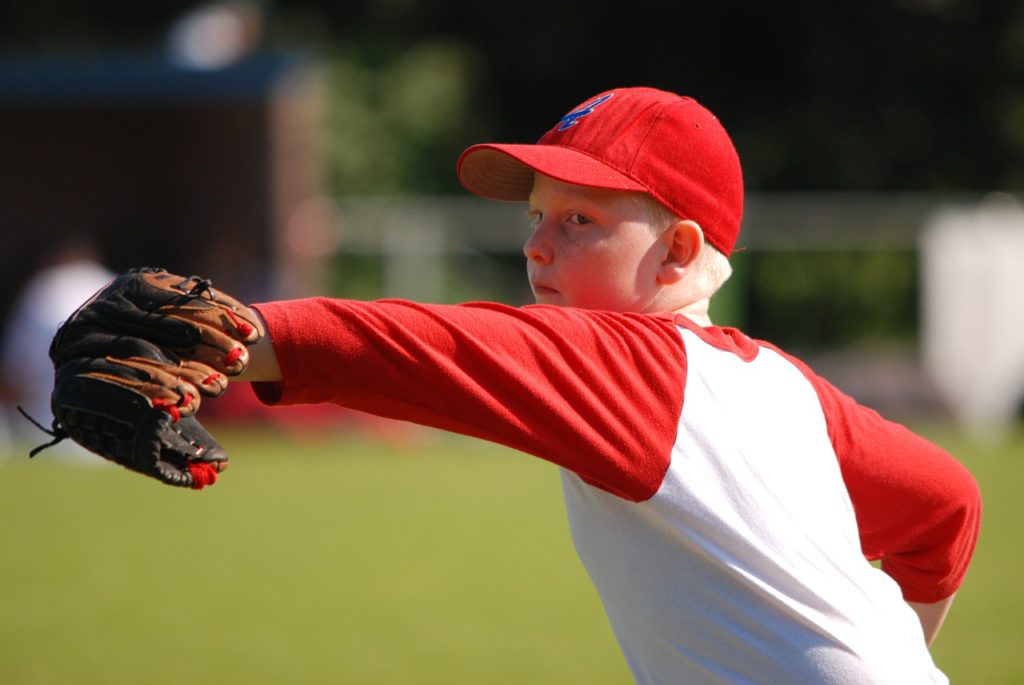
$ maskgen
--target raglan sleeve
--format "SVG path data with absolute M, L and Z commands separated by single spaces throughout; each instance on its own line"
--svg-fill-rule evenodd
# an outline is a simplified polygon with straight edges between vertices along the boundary
M 804 368 L 820 397 L 842 474 L 855 510 L 863 552 L 868 559 L 881 561 L 882 568 L 900 585 L 905 600 L 926 603 L 939 601 L 955 593 L 964 580 L 979 537 L 982 505 L 979 487 L 967 469 L 943 449 L 899 424 L 885 419 L 875 411 L 861 405 L 826 381 Z
M 492 303 L 428 305 L 399 300 L 369 302 L 324 298 L 254 304 L 265 320 L 283 376 L 283 383 L 253 384 L 258 397 L 268 404 L 328 403 L 485 439 L 546 459 L 573 471 L 589 483 L 626 499 L 639 500 L 652 496 L 666 471 L 681 409 L 685 363 L 682 340 L 670 318 L 605 313 L 546 306 L 510 307 Z

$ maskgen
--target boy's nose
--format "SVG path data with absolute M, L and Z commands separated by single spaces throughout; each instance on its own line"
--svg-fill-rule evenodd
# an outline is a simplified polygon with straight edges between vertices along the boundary
M 524 254 L 528 260 L 544 263 L 549 263 L 551 260 L 551 248 L 543 238 L 540 225 L 538 226 L 525 243 L 523 249 Z

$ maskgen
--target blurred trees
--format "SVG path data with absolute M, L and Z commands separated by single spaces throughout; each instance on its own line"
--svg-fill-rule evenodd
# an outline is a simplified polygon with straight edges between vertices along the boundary
M 471 137 L 482 135 L 482 127 L 474 125 L 471 96 L 475 79 L 473 54 L 468 46 L 446 39 L 427 39 L 408 46 L 373 63 L 362 53 L 349 46 L 337 46 L 325 55 L 330 100 L 326 112 L 328 183 L 339 194 L 371 194 L 410 191 L 431 193 L 452 191 L 454 161 Z
M 732 133 L 743 156 L 749 190 L 1019 190 L 1024 187 L 1024 3 L 1014 0 L 867 0 L 863 2 L 693 3 L 665 0 L 564 2 L 433 0 L 259 0 L 266 17 L 266 49 L 311 52 L 327 61 L 333 85 L 331 177 L 335 192 L 454 191 L 453 158 L 462 147 L 482 139 L 533 141 L 564 111 L 595 92 L 614 85 L 651 85 L 693 94 L 718 113 Z M 139 50 L 159 48 L 168 24 L 193 4 L 158 0 L 140 4 L 118 0 L 16 0 L 0 7 L 0 48 L 4 53 Z

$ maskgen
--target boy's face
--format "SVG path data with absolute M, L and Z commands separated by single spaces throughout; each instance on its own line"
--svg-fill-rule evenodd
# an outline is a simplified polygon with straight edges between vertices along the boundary
M 524 246 L 529 280 L 537 303 L 624 312 L 649 312 L 660 289 L 656 274 L 666 251 L 659 248 L 657 231 L 652 226 L 637 193 L 590 188 L 561 182 L 537 173 L 529 202 L 534 231 Z

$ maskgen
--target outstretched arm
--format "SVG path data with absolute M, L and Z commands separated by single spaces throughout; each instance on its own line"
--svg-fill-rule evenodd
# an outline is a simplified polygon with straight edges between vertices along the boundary
M 596 487 L 636 502 L 651 497 L 661 482 L 676 434 L 686 368 L 682 339 L 672 318 L 622 314 L 555 307 L 511 307 L 494 303 L 430 305 L 401 300 L 366 302 L 332 298 L 310 298 L 253 305 L 264 319 L 270 343 L 254 345 L 245 379 L 264 403 L 277 405 L 326 403 L 484 439 L 557 463 Z M 640 431 L 635 416 L 644 416 L 644 428 Z

